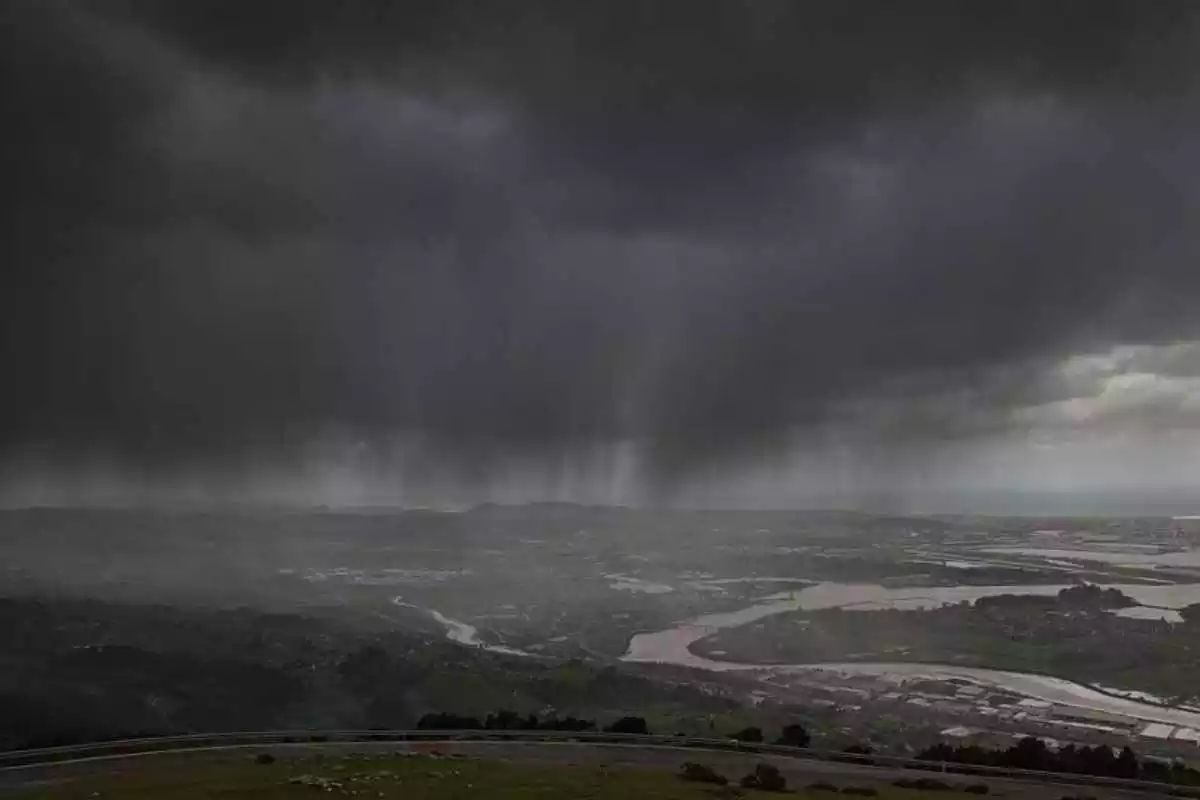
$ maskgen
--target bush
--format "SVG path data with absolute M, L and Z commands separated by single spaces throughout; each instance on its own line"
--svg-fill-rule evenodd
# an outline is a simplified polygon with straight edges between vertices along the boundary
M 276 757 L 268 753 L 259 753 L 255 759 L 255 763 L 263 765 L 272 764 L 276 762 Z
M 878 791 L 872 787 L 865 787 L 849 786 L 841 789 L 841 793 L 847 795 L 865 797 L 874 797 L 878 796 Z
M 802 725 L 796 724 L 786 725 L 781 731 L 781 734 L 776 743 L 782 745 L 804 748 L 809 746 L 811 739 L 810 735 Z
M 527 729 L 528 720 L 515 712 L 510 710 L 503 710 L 487 715 L 483 723 L 484 730 L 520 730 Z M 536 726 L 536 717 L 532 722 Z
M 786 780 L 775 766 L 765 763 L 757 765 L 754 773 L 744 776 L 739 784 L 744 788 L 751 788 L 779 792 L 786 791 Z
M 538 729 L 547 730 L 570 731 L 592 731 L 596 730 L 596 724 L 594 720 L 582 719 L 571 716 L 561 719 L 553 718 L 542 721 L 538 723 Z
M 990 793 L 990 789 L 988 785 L 984 784 L 970 784 L 963 787 L 964 792 L 977 795 L 986 795 Z
M 922 777 L 913 779 L 909 778 L 899 779 L 893 782 L 893 785 L 899 788 L 920 790 L 923 791 L 951 791 L 955 788 L 943 781 L 931 778 Z
M 417 729 L 422 730 L 479 730 L 484 727 L 478 718 L 445 713 L 430 713 L 421 717 L 417 724 Z
M 719 785 L 723 786 L 728 783 L 728 779 L 718 773 L 712 768 L 706 765 L 693 762 L 688 762 L 682 765 L 679 775 L 681 779 L 686 781 Z
M 762 730 L 760 728 L 751 726 L 740 730 L 732 734 L 731 738 L 740 742 L 759 743 L 764 741 Z
M 837 786 L 828 782 L 817 782 L 809 785 L 807 788 L 812 791 L 832 792 L 837 793 L 839 790 Z
M 637 717 L 627 716 L 619 719 L 605 728 L 606 732 L 625 734 L 650 734 L 645 718 Z

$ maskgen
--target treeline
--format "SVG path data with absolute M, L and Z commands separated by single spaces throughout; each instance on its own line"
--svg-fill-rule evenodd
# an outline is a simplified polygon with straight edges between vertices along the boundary
M 482 722 L 478 717 L 460 715 L 449 713 L 433 713 L 422 715 L 417 724 L 417 730 L 468 730 L 559 731 L 598 731 L 595 720 L 577 718 L 573 716 L 540 718 L 535 714 L 521 715 L 509 709 L 489 714 Z M 645 728 L 645 721 L 641 719 L 641 726 Z
M 1059 608 L 1071 610 L 1099 610 L 1124 608 L 1137 605 L 1136 601 L 1118 589 L 1114 588 L 1103 588 L 1097 585 L 1085 583 L 1060 590 L 1055 596 L 1048 596 L 1017 594 L 1003 594 L 976 599 L 974 607 L 981 610 L 991 608 L 997 609 L 1038 607 L 1043 608 Z
M 958 764 L 1065 773 L 1200 786 L 1200 771 L 1179 762 L 1167 763 L 1158 760 L 1142 759 L 1127 745 L 1116 755 L 1111 747 L 1099 745 L 1093 747 L 1068 745 L 1052 751 L 1042 740 L 1035 737 L 1026 737 L 1008 749 L 988 749 L 973 745 L 954 746 L 943 743 L 936 744 L 917 754 L 916 758 L 920 760 Z
M 1120 590 L 1112 587 L 1104 588 L 1094 584 L 1086 583 L 1060 590 L 1057 595 L 1058 605 L 1076 608 L 1118 609 L 1138 605 L 1135 600 Z
M 522 715 L 510 710 L 502 710 L 487 715 L 482 721 L 477 717 L 442 712 L 425 714 L 417 723 L 417 729 L 446 731 L 453 730 L 574 731 L 602 731 L 607 733 L 648 735 L 652 733 L 646 720 L 639 716 L 623 716 L 600 728 L 595 720 L 570 716 L 563 718 L 553 716 L 542 718 L 533 713 Z M 808 732 L 801 724 L 784 725 L 774 743 L 803 748 L 808 746 L 811 740 Z M 728 738 L 747 743 L 762 743 L 767 740 L 759 727 L 748 727 L 729 734 Z M 869 748 L 850 748 L 845 752 L 870 754 Z

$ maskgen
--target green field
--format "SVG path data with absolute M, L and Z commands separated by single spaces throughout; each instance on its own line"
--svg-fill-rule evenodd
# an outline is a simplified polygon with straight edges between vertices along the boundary
M 136 758 L 121 773 L 77 778 L 63 783 L 14 791 L 10 796 L 24 800 L 197 800 L 201 798 L 276 800 L 322 797 L 395 798 L 497 798 L 562 798 L 595 800 L 645 798 L 688 800 L 718 797 L 775 797 L 779 794 L 685 782 L 666 769 L 623 768 L 535 763 L 425 755 L 348 758 L 303 758 L 262 765 L 249 758 L 140 763 Z M 922 793 L 881 786 L 879 796 L 885 800 L 916 800 Z M 829 800 L 837 794 L 800 788 L 787 796 Z M 940 792 L 937 797 L 955 800 L 969 796 L 955 792 Z M 739 776 L 729 775 L 735 785 Z

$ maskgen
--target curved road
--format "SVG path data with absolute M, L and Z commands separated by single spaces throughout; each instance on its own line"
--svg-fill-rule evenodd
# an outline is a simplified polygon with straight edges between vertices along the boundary
M 884 786 L 901 777 L 935 776 L 952 783 L 982 783 L 1012 799 L 1054 800 L 1085 785 L 1087 796 L 1128 800 L 1154 795 L 1166 795 L 1168 787 L 1148 786 L 1136 788 L 1092 785 L 1085 779 L 1064 775 L 933 775 L 927 770 L 918 771 L 900 766 L 876 766 L 823 760 L 817 755 L 741 752 L 700 745 L 649 743 L 613 743 L 571 740 L 551 741 L 526 741 L 434 739 L 405 741 L 268 742 L 188 746 L 171 749 L 150 749 L 118 754 L 86 755 L 59 760 L 0 767 L 0 791 L 55 784 L 129 768 L 129 760 L 149 758 L 178 761 L 182 767 L 199 759 L 226 760 L 266 752 L 281 758 L 294 758 L 319 752 L 326 755 L 428 753 L 561 764 L 653 768 L 674 771 L 685 761 L 701 761 L 734 779 L 753 770 L 755 765 L 767 760 L 780 768 L 791 786 L 799 788 L 815 782 L 829 782 L 841 786 Z

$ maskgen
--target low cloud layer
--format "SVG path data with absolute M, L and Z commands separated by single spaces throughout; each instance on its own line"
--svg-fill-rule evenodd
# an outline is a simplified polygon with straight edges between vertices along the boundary
M 299 458 L 329 437 L 383 451 L 400 439 L 453 472 L 486 472 L 517 460 L 555 472 L 587 453 L 635 451 L 644 479 L 664 487 L 722 465 L 761 464 L 829 437 L 865 452 L 933 450 L 947 443 L 1045 427 L 1194 426 L 1190 358 L 1160 346 L 1200 337 L 1192 310 L 1200 294 L 1195 217 L 1200 205 L 1195 7 L 1190 2 L 916 2 L 676 2 L 580 4 L 409 3 L 15 0 L 0 13 L 0 105 L 7 127 L 0 222 L 0 367 L 4 375 L 0 446 L 21 464 L 103 458 L 135 470 L 214 469 Z M 1077 359 L 1110 352 L 1133 353 L 1137 378 L 1088 374 Z

